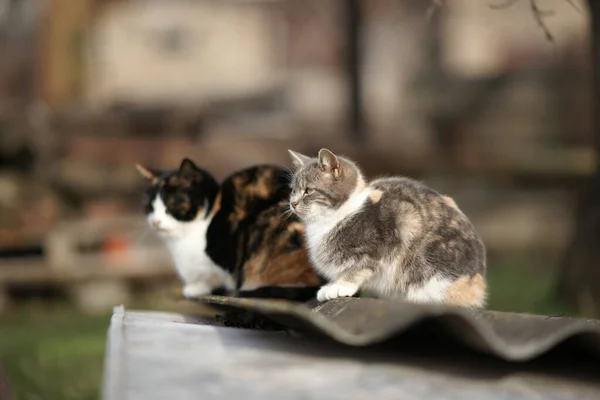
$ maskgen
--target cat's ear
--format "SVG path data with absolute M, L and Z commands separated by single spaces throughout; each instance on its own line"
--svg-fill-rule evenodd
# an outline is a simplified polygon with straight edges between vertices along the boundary
M 185 186 L 190 186 L 195 182 L 202 181 L 202 172 L 196 165 L 193 161 L 187 158 L 184 158 L 181 163 L 179 169 L 177 173 L 178 177 L 181 179 L 181 183 Z
M 311 158 L 291 150 L 288 150 L 289 153 L 292 159 L 292 162 L 295 168 L 300 168 L 306 164 L 311 161 Z
M 333 174 L 335 178 L 340 177 L 341 169 L 340 162 L 336 155 L 327 149 L 324 148 L 319 151 L 318 158 L 318 163 L 321 170 L 328 172 Z
M 153 181 L 157 180 L 159 173 L 157 170 L 155 170 L 145 167 L 140 164 L 136 164 L 136 169 L 140 174 L 140 175 L 148 180 Z
M 181 163 L 178 172 L 181 176 L 194 175 L 198 173 L 198 168 L 195 163 L 191 160 L 187 158 L 184 158 Z

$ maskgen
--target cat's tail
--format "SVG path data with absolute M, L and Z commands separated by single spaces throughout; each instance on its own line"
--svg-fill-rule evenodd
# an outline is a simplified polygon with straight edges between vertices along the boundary
M 251 290 L 240 290 L 236 296 L 246 298 L 260 298 L 283 299 L 293 301 L 304 302 L 309 301 L 315 298 L 320 286 L 265 286 Z

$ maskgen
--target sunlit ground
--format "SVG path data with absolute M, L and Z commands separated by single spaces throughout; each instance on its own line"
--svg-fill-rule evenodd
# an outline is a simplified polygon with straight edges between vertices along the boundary
M 71 400 L 97 399 L 99 395 L 104 357 L 104 348 L 110 313 L 94 316 L 86 315 L 65 305 L 51 305 L 31 304 L 0 319 L 0 360 L 4 366 L 17 399 Z M 553 301 L 552 292 L 554 288 L 555 274 L 545 268 L 543 273 L 528 271 L 511 265 L 489 271 L 488 275 L 491 291 L 489 309 L 559 315 L 564 311 Z M 157 304 L 149 303 L 136 304 L 136 308 L 157 309 Z

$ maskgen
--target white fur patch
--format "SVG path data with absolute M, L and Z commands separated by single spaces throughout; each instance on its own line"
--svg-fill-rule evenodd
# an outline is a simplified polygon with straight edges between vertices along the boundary
M 306 235 L 308 247 L 312 252 L 316 251 L 318 246 L 328 233 L 346 218 L 351 216 L 360 211 L 369 196 L 371 192 L 371 188 L 366 188 L 355 191 L 341 207 L 325 216 L 320 217 L 317 221 L 308 223 L 306 223 Z
M 357 293 L 359 289 L 359 286 L 345 282 L 338 282 L 334 283 L 328 284 L 320 288 L 317 294 L 317 301 L 322 302 L 342 297 L 351 297 Z
M 178 221 L 167 213 L 166 206 L 158 194 L 153 202 L 153 211 L 147 218 L 149 226 L 158 233 L 165 242 L 171 254 L 177 271 L 184 283 L 184 296 L 189 297 L 195 297 L 208 294 L 216 287 L 223 285 L 229 290 L 233 289 L 233 279 L 228 273 L 212 261 L 205 251 L 206 247 L 206 234 L 211 221 L 206 215 L 198 216 L 195 220 L 187 222 Z M 158 221 L 158 228 L 153 224 Z
M 406 300 L 416 303 L 428 304 L 443 303 L 448 289 L 452 282 L 450 280 L 435 276 L 421 286 L 417 287 L 414 285 L 409 287 L 405 296 Z
M 211 294 L 213 289 L 206 282 L 200 281 L 189 284 L 185 285 L 183 289 L 183 296 L 187 298 L 195 298 L 205 296 Z

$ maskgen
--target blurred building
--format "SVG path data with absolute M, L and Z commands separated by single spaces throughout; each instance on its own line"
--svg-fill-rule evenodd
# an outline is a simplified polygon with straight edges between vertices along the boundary
M 471 0 L 449 0 L 427 21 L 428 2 L 420 0 L 366 0 L 362 2 L 363 25 L 361 30 L 363 107 L 366 121 L 365 143 L 352 143 L 347 134 L 349 95 L 344 1 L 224 0 L 50 0 L 4 1 L 0 5 L 2 39 L 6 45 L 0 57 L 0 166 L 0 249 L 39 246 L 59 221 L 138 215 L 142 182 L 132 166 L 139 162 L 158 167 L 174 167 L 183 156 L 190 156 L 221 178 L 235 169 L 259 162 L 288 163 L 286 148 L 313 153 L 324 145 L 358 159 L 369 174 L 405 173 L 420 178 L 453 196 L 474 220 L 493 254 L 544 249 L 559 253 L 570 231 L 572 201 L 580 181 L 592 168 L 587 18 L 563 0 L 548 0 L 542 5 L 555 13 L 545 20 L 555 42 L 548 41 L 524 1 L 502 10 Z

